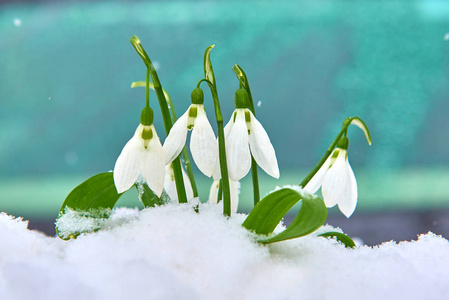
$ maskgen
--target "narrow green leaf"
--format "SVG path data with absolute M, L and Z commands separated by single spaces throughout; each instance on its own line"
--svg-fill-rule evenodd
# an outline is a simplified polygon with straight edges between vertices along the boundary
M 372 143 L 370 134 L 369 130 L 367 126 L 362 119 L 361 119 L 357 117 L 352 117 L 351 120 L 350 124 L 356 125 L 358 127 L 364 132 L 366 138 L 369 145 L 373 144 Z
M 320 227 L 325 223 L 327 216 L 327 209 L 322 199 L 315 197 L 306 197 L 302 196 L 302 206 L 299 213 L 292 222 L 285 230 L 278 234 L 272 237 L 267 239 L 261 240 L 258 242 L 265 243 L 270 243 L 277 242 L 300 237 L 307 235 L 318 229 Z
M 112 209 L 122 194 L 118 194 L 113 179 L 113 173 L 110 172 L 98 174 L 86 180 L 71 191 L 63 203 L 59 212 L 57 220 L 63 216 L 67 211 L 76 211 L 81 213 L 85 212 L 88 217 L 108 218 L 106 214 L 100 212 L 97 217 L 94 211 L 103 212 L 107 209 Z M 56 231 L 61 238 L 63 238 L 59 233 L 58 226 L 56 226 Z M 79 231 L 72 234 L 75 236 L 79 235 Z M 66 238 L 67 234 L 64 235 Z
M 345 247 L 349 248 L 353 248 L 356 246 L 354 242 L 350 237 L 343 233 L 337 232 L 329 232 L 321 234 L 318 236 L 331 238 L 335 237 L 337 240 L 345 245 Z
M 214 74 L 210 57 L 211 50 L 216 46 L 214 45 L 210 45 L 206 50 L 204 56 L 204 67 L 205 79 L 206 79 L 214 85 L 216 84 L 215 81 Z
M 250 213 L 242 225 L 249 230 L 253 231 L 258 234 L 270 234 L 276 227 L 285 215 L 302 197 L 298 192 L 290 188 L 282 188 L 267 195 L 260 201 L 257 204 Z

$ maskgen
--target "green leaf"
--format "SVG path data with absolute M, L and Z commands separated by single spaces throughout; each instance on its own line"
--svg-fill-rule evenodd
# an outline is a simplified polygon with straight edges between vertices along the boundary
M 270 193 L 257 203 L 257 204 L 250 213 L 242 225 L 249 230 L 253 231 L 258 234 L 264 234 L 266 235 L 272 233 L 273 231 L 285 215 L 302 197 L 298 192 L 290 188 L 283 188 Z
M 118 194 L 114 182 L 112 172 L 98 174 L 86 180 L 71 191 L 63 203 L 58 215 L 57 222 L 67 211 L 76 211 L 81 213 L 85 212 L 88 217 L 99 218 L 107 218 L 108 216 L 103 213 L 95 214 L 95 211 L 103 212 L 107 209 L 112 209 L 122 194 Z M 59 233 L 58 226 L 56 226 L 56 231 L 61 238 L 63 238 Z M 79 231 L 72 234 L 75 236 L 79 235 Z
M 364 132 L 366 138 L 369 145 L 373 144 L 372 143 L 370 133 L 368 128 L 364 121 L 358 117 L 351 117 L 350 120 L 350 124 L 356 125 L 358 127 Z
M 270 243 L 277 242 L 300 237 L 307 235 L 318 229 L 320 227 L 325 223 L 327 216 L 327 209 L 322 199 L 316 197 L 314 198 L 303 195 L 302 199 L 302 206 L 299 213 L 292 222 L 285 230 L 278 234 L 274 236 L 267 239 L 261 240 L 258 242 L 265 243 Z
M 337 232 L 328 232 L 326 233 L 320 234 L 319 236 L 331 238 L 335 237 L 337 240 L 345 245 L 345 247 L 349 248 L 353 248 L 356 246 L 354 242 L 350 237 L 343 233 Z
M 247 82 L 246 81 L 246 76 L 244 76 L 244 72 L 243 71 L 239 65 L 235 64 L 232 68 L 232 69 L 236 75 L 240 82 L 241 81 L 243 80 L 243 83 Z
M 210 54 L 211 50 L 216 46 L 214 45 L 210 45 L 206 50 L 204 56 L 204 67 L 205 79 L 206 79 L 212 83 L 215 87 L 216 82 L 215 81 L 214 74 L 211 61 L 210 58 Z
M 149 207 L 154 207 L 157 205 L 159 206 L 165 204 L 166 201 L 163 200 L 164 197 L 168 197 L 164 191 L 160 198 L 152 191 L 146 183 L 138 183 L 134 186 L 136 186 L 138 192 L 139 198 L 147 209 Z

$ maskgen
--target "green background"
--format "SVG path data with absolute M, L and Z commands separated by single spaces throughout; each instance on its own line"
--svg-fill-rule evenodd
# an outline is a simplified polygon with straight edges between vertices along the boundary
M 358 211 L 376 211 L 404 209 L 440 209 L 449 207 L 449 133 L 448 42 L 444 38 L 449 29 L 449 1 L 304 1 L 242 1 L 58 2 L 0 4 L 0 210 L 25 217 L 54 218 L 66 195 L 77 185 L 92 175 L 112 169 L 121 150 L 137 126 L 145 95 L 144 89 L 130 89 L 131 82 L 145 79 L 145 67 L 129 42 L 131 35 L 137 35 L 157 67 L 163 86 L 171 93 L 178 116 L 190 105 L 190 94 L 203 75 L 202 64 L 205 47 L 215 44 L 212 57 L 224 118 L 228 120 L 233 109 L 233 95 L 239 83 L 231 69 L 235 62 L 245 69 L 257 107 L 257 116 L 268 132 L 276 151 L 281 171 L 280 181 L 261 175 L 261 192 L 266 193 L 278 185 L 299 183 L 319 159 L 338 132 L 345 117 L 360 116 L 371 130 L 373 145 L 369 148 L 361 131 L 355 127 L 350 130 L 349 158 L 357 178 L 359 190 Z M 250 178 L 242 180 L 240 211 L 249 211 L 252 202 Z M 197 173 L 202 199 L 206 199 L 211 181 Z M 137 206 L 136 194 L 133 190 L 118 202 L 123 205 Z M 155 121 L 159 136 L 165 138 L 161 117 L 156 110 Z M 206 92 L 207 115 L 213 120 L 210 95 Z M 156 106 L 156 97 L 152 93 L 150 101 Z

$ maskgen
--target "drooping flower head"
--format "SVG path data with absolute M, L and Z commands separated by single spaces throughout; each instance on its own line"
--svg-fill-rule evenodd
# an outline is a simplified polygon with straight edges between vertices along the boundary
M 118 158 L 115 164 L 113 176 L 115 185 L 118 193 L 123 193 L 132 187 L 137 180 L 140 173 L 152 191 L 159 197 L 161 196 L 163 189 L 165 173 L 165 155 L 160 141 L 153 124 L 153 112 L 150 107 L 146 107 L 142 110 L 140 123 L 134 135 L 126 144 Z
M 213 130 L 208 120 L 203 103 L 204 101 L 204 96 L 203 92 L 200 88 L 196 88 L 192 93 L 191 98 L 192 103 L 184 114 L 175 122 L 166 139 L 163 147 L 166 154 L 166 164 L 171 163 L 180 153 L 185 145 L 187 137 L 187 133 L 190 129 L 192 132 L 190 143 L 190 149 L 193 159 L 201 172 L 210 177 L 213 173 L 218 163 L 218 147 Z
M 342 137 L 337 146 L 325 162 L 304 188 L 307 192 L 314 193 L 321 187 L 323 199 L 327 207 L 332 207 L 338 204 L 340 211 L 348 218 L 352 215 L 356 208 L 358 195 L 356 179 L 347 157 L 348 140 L 346 137 Z
M 251 167 L 251 154 L 257 163 L 266 173 L 275 178 L 279 178 L 279 170 L 274 148 L 264 128 L 249 109 L 249 102 L 248 95 L 245 89 L 238 89 L 235 94 L 235 110 L 232 115 L 230 120 L 224 129 L 226 145 L 226 153 L 229 176 L 232 181 L 238 181 L 248 173 Z

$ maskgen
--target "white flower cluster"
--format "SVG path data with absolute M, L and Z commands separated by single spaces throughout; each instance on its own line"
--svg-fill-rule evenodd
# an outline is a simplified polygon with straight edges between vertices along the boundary
M 193 103 L 181 117 L 175 122 L 162 146 L 154 127 L 140 124 L 131 140 L 126 144 L 117 160 L 114 169 L 114 180 L 118 193 L 124 192 L 132 187 L 141 174 L 153 192 L 160 197 L 164 188 L 172 200 L 177 200 L 177 196 L 171 162 L 179 156 L 187 141 L 187 132 L 191 129 L 190 149 L 193 159 L 199 170 L 205 175 L 214 179 L 210 193 L 210 201 L 216 204 L 218 196 L 218 183 L 221 177 L 219 161 L 218 141 L 208 120 L 202 101 L 192 101 Z M 237 108 L 224 129 L 227 161 L 231 192 L 231 206 L 234 213 L 238 208 L 239 180 L 246 176 L 251 167 L 251 155 L 262 169 L 274 178 L 279 178 L 279 170 L 274 148 L 265 130 L 261 124 L 247 108 Z M 193 195 L 188 177 L 183 175 L 188 197 L 192 199 Z
M 198 87 L 192 94 L 192 103 L 184 114 L 175 122 L 162 146 L 154 126 L 140 124 L 131 140 L 127 143 L 118 158 L 114 168 L 114 180 L 118 193 L 124 192 L 131 188 L 141 175 L 153 192 L 160 197 L 164 189 L 172 200 L 178 200 L 172 163 L 180 154 L 186 143 L 188 131 L 192 131 L 190 142 L 190 149 L 193 160 L 203 174 L 214 179 L 209 195 L 209 202 L 217 203 L 219 196 L 219 184 L 221 176 L 218 141 L 210 124 L 203 103 L 203 93 Z M 226 156 L 229 180 L 232 213 L 237 211 L 240 185 L 239 181 L 248 174 L 253 158 L 266 173 L 275 178 L 279 178 L 279 170 L 275 151 L 266 131 L 248 108 L 246 91 L 240 88 L 236 93 L 236 108 L 224 129 Z M 327 207 L 332 207 L 338 204 L 340 211 L 349 218 L 355 210 L 357 203 L 357 185 L 355 177 L 347 157 L 347 146 L 348 142 L 345 135 L 329 157 L 303 189 L 309 193 L 314 194 L 321 188 L 324 201 Z M 194 197 L 191 185 L 188 177 L 182 169 L 186 194 L 189 200 Z

